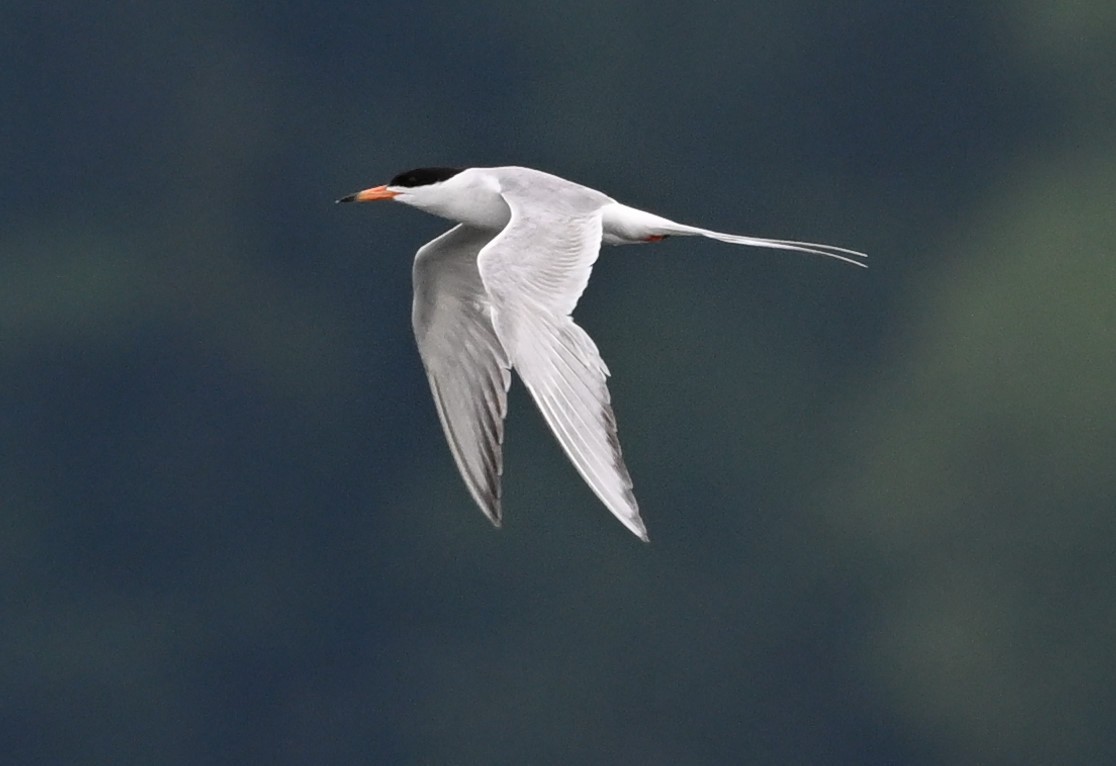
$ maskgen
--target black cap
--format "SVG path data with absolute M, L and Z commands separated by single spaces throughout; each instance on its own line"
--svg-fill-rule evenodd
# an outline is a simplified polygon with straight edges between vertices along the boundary
M 386 185 L 390 187 L 397 187 L 412 188 L 442 182 L 460 173 L 465 168 L 441 167 L 429 167 L 410 170 L 397 175 Z

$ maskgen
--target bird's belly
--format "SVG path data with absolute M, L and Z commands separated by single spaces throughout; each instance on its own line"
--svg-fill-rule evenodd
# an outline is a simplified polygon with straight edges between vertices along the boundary
M 618 203 L 613 202 L 602 209 L 602 241 L 609 245 L 641 243 L 660 239 L 664 236 L 679 232 L 679 225 L 662 217 Z

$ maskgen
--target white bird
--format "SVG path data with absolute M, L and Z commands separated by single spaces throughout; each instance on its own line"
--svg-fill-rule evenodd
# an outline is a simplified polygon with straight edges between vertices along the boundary
M 386 184 L 344 197 L 337 202 L 394 200 L 459 223 L 418 250 L 413 267 L 414 295 L 412 321 L 418 347 L 450 449 L 471 496 L 494 525 L 501 525 L 502 444 L 511 370 L 515 368 L 569 459 L 598 498 L 635 535 L 648 540 L 621 451 L 606 381 L 609 372 L 591 338 L 570 316 L 588 281 L 602 243 L 613 245 L 656 242 L 671 236 L 701 236 L 735 244 L 814 253 L 862 266 L 863 253 L 829 245 L 726 234 L 682 224 L 621 204 L 601 192 L 541 171 L 519 167 L 471 168 L 430 167 L 403 172 Z

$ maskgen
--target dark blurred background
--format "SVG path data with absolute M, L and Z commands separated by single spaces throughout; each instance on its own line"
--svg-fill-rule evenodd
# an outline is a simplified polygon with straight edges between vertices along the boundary
M 1116 4 L 816 2 L 315 2 L 7 3 L 0 17 L 0 760 L 11 764 L 599 763 L 1052 764 L 1116 762 L 1116 411 L 1111 400 L 1116 369 Z M 653 542 L 643 545 L 609 515 L 566 462 L 521 388 L 513 385 L 506 450 L 504 529 L 494 530 L 470 501 L 446 448 L 410 331 L 412 253 L 448 224 L 399 206 L 335 207 L 333 200 L 415 166 L 520 164 L 546 169 L 675 219 L 728 231 L 827 242 L 870 252 L 869 272 L 818 258 L 690 240 L 605 251 L 577 313 L 608 361 L 622 440 Z

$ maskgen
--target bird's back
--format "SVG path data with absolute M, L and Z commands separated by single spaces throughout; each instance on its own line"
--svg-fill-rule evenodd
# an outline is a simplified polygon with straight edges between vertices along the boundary
M 543 171 L 517 166 L 504 166 L 484 170 L 497 178 L 504 193 L 517 199 L 522 206 L 543 206 L 557 211 L 577 213 L 598 209 L 614 201 L 605 194 L 577 183 Z

